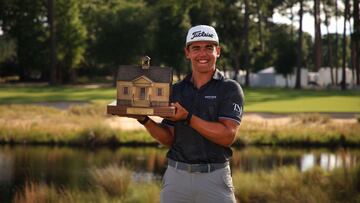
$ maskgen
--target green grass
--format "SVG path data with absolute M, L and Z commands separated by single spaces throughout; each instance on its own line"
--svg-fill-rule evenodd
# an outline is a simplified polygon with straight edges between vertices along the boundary
M 344 92 L 336 90 L 300 90 L 273 88 L 269 89 L 260 89 L 249 88 L 244 89 L 246 102 L 245 107 L 245 112 L 262 112 L 285 113 L 314 112 L 360 112 L 360 91 L 353 90 Z M 42 102 L 72 101 L 97 102 L 109 103 L 116 98 L 116 89 L 112 87 L 89 88 L 78 86 L 62 86 L 52 87 L 46 86 L 40 87 L 30 86 L 26 87 L 14 86 L 2 86 L 0 89 L 0 104 L 20 104 Z
M 246 103 L 245 107 L 245 111 L 252 112 L 262 112 L 285 113 L 314 112 L 360 112 L 360 91 L 345 91 L 345 92 L 337 90 L 304 90 L 282 89 L 278 88 L 268 89 L 256 89 L 250 88 L 244 90 Z
M 41 87 L 21 87 L 14 86 L 10 87 L 0 87 L 0 104 L 22 104 L 27 103 L 46 102 L 69 101 L 80 101 L 89 102 L 106 101 L 110 102 L 116 98 L 116 92 L 115 88 L 106 87 L 92 88 L 69 86 L 61 86 L 51 87 L 47 86 Z

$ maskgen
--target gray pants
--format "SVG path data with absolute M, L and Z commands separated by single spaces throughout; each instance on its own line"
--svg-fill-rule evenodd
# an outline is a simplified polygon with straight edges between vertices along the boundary
M 165 203 L 232 203 L 236 202 L 234 194 L 234 189 L 231 176 L 230 167 L 228 166 L 222 169 L 219 169 L 209 173 L 191 173 L 168 166 L 163 178 L 163 183 L 161 192 L 160 203 Z

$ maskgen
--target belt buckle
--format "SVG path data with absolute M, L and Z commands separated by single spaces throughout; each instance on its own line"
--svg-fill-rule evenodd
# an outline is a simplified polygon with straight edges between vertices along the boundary
M 192 169 L 191 164 L 188 164 L 187 167 L 187 172 L 192 173 Z

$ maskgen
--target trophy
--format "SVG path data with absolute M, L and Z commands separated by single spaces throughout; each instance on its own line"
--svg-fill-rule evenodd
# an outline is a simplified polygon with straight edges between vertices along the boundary
M 141 58 L 141 65 L 121 65 L 118 70 L 116 83 L 117 97 L 112 103 L 107 105 L 107 113 L 109 114 L 121 116 L 142 115 L 168 117 L 175 114 L 175 107 L 169 106 L 169 99 L 172 81 L 172 68 L 166 67 L 150 66 L 150 57 L 146 56 Z

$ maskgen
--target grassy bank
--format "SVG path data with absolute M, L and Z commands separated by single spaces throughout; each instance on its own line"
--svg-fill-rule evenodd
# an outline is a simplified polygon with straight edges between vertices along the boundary
M 337 169 L 333 171 L 326 171 L 320 168 L 315 168 L 303 173 L 293 167 L 284 167 L 268 172 L 263 171 L 251 173 L 238 171 L 233 173 L 233 179 L 235 190 L 235 195 L 238 200 L 245 203 L 258 202 L 292 202 L 297 203 L 315 202 L 319 203 L 336 202 L 360 202 L 360 167 L 348 169 Z M 160 183 L 156 181 L 152 182 L 134 182 L 131 178 L 131 172 L 124 168 L 120 168 L 116 166 L 107 166 L 109 167 L 91 169 L 90 172 L 92 178 L 89 183 L 91 187 L 85 191 L 74 189 L 58 188 L 51 185 L 30 182 L 16 192 L 14 202 L 102 202 L 159 202 L 160 190 Z
M 94 146 L 103 145 L 155 145 L 157 144 L 145 130 L 127 131 L 115 128 L 108 122 L 115 117 L 105 115 L 106 104 L 102 103 L 93 104 L 78 106 L 72 106 L 66 110 L 62 110 L 50 107 L 31 105 L 0 105 L 0 142 L 5 143 L 18 143 L 72 145 Z M 244 118 L 234 144 L 238 146 L 255 144 L 260 145 L 295 145 L 308 146 L 312 145 L 327 146 L 360 146 L 360 123 L 341 123 L 333 122 L 330 118 L 323 115 L 315 114 L 305 115 L 299 114 L 293 116 L 290 122 L 285 125 L 270 125 L 265 122 L 248 121 Z M 120 121 L 115 121 L 115 125 Z
M 99 202 L 122 202 L 126 203 L 135 202 L 158 203 L 159 199 L 160 187 L 159 182 L 143 182 L 145 181 L 136 182 L 132 180 L 131 171 L 125 168 L 120 168 L 114 165 L 111 165 L 104 168 L 98 168 L 90 169 L 91 179 L 88 183 L 90 188 L 86 190 L 74 189 L 69 189 L 61 187 L 56 187 L 52 185 L 47 185 L 43 183 L 28 182 L 24 187 L 16 192 L 13 202 L 17 203 L 44 202 L 61 202 L 76 203 Z
M 261 112 L 284 113 L 320 112 L 348 112 L 352 113 L 356 112 L 360 113 L 360 91 L 352 90 L 347 91 L 331 90 L 299 90 L 275 88 L 268 89 L 260 88 L 246 88 L 244 91 L 246 100 L 245 107 L 245 112 Z M 75 101 L 80 102 L 90 102 L 88 103 L 100 102 L 109 103 L 116 98 L 116 89 L 113 87 L 99 87 L 95 88 L 90 86 L 59 86 L 55 87 L 41 86 L 0 86 L 0 104 L 25 104 L 41 102 L 71 102 Z
M 243 145 L 271 145 L 294 146 L 360 146 L 360 122 L 354 123 L 341 123 L 335 122 L 329 117 L 325 115 L 315 114 L 295 114 L 291 116 L 290 122 L 282 125 L 270 125 L 266 122 L 250 122 L 244 121 L 242 124 L 237 136 L 236 143 Z

